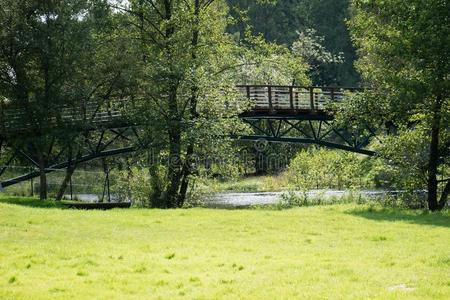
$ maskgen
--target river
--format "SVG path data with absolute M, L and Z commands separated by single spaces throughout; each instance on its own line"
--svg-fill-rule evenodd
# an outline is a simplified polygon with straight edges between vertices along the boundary
M 230 192 L 228 193 L 218 193 L 207 196 L 203 199 L 206 207 L 245 207 L 255 205 L 265 205 L 276 204 L 286 192 Z M 315 198 L 326 200 L 334 198 L 337 199 L 352 195 L 358 197 L 370 198 L 383 197 L 389 195 L 397 195 L 403 191 L 370 190 L 352 191 L 330 190 L 311 190 L 304 193 L 294 192 L 300 196 L 304 196 L 306 193 L 306 197 L 310 199 Z M 94 194 L 78 194 L 74 196 L 76 200 L 88 202 L 99 202 L 99 197 Z M 116 201 L 114 195 L 112 195 L 112 202 Z M 70 199 L 70 195 L 66 195 L 65 199 Z

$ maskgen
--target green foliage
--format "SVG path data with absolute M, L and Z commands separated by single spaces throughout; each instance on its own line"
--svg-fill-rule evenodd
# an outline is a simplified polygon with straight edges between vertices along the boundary
M 282 174 L 277 176 L 259 176 L 243 177 L 234 178 L 230 180 L 208 179 L 200 180 L 199 185 L 199 191 L 204 194 L 214 193 L 235 192 L 267 192 L 282 191 L 288 189 L 288 181 L 287 177 Z
M 286 85 L 290 85 L 294 83 L 300 85 L 309 85 L 311 82 L 309 77 L 307 76 L 309 68 L 308 61 L 301 54 L 294 51 L 283 45 L 268 42 L 261 36 L 253 36 L 247 31 L 243 41 L 245 47 L 241 48 L 239 61 L 241 66 L 233 76 L 236 83 L 241 84 L 263 84 Z
M 375 208 L 377 207 L 409 209 L 423 209 L 426 207 L 426 203 L 424 195 L 413 191 L 414 192 L 403 191 L 399 193 L 387 193 L 374 196 L 363 195 L 357 191 L 349 191 L 341 196 L 325 197 L 319 193 L 311 197 L 308 193 L 304 192 L 289 191 L 282 194 L 279 201 L 275 204 L 267 207 L 272 207 L 278 210 L 289 209 L 297 207 L 301 207 L 327 205 L 348 204 L 352 203 L 362 205 L 368 205 Z
M 448 79 L 445 74 L 449 72 L 450 65 L 445 58 L 449 56 L 448 47 L 450 29 L 445 19 L 448 9 L 448 3 L 441 1 L 427 1 L 417 0 L 407 4 L 400 1 L 353 1 L 354 18 L 350 22 L 355 42 L 360 48 L 361 58 L 358 63 L 358 68 L 377 94 L 379 105 L 386 117 L 391 117 L 393 122 L 403 122 L 418 121 L 428 116 L 431 110 L 431 104 L 439 94 L 444 93 L 446 89 Z
M 304 190 L 314 188 L 336 188 L 340 189 L 362 187 L 372 187 L 372 178 L 367 177 L 370 166 L 367 158 L 363 158 L 352 153 L 341 151 L 333 151 L 322 149 L 311 148 L 304 151 L 300 151 L 297 155 L 291 162 L 286 174 L 291 185 L 298 189 Z
M 328 51 L 324 46 L 324 37 L 317 35 L 317 31 L 313 29 L 306 29 L 305 31 L 299 32 L 298 37 L 292 44 L 292 52 L 296 55 L 300 57 L 308 63 L 310 69 L 309 74 L 313 81 L 314 82 L 321 82 L 320 78 L 323 76 L 324 69 L 332 65 L 342 64 L 344 62 L 343 57 L 343 53 L 335 54 Z
M 395 136 L 387 136 L 382 139 L 380 144 L 377 145 L 377 149 L 382 156 L 389 161 L 392 167 L 391 170 L 394 176 L 392 176 L 392 183 L 410 191 L 417 189 L 422 189 L 426 187 L 427 175 L 426 167 L 428 162 L 428 151 L 429 139 L 426 130 L 417 128 L 411 129 L 400 129 Z
M 96 0 L 40 1 L 36 0 L 24 1 L 2 0 L 0 14 L 0 106 L 22 109 L 14 120 L 16 128 L 28 124 L 27 133 L 8 138 L 9 147 L 27 149 L 28 157 L 38 164 L 41 175 L 41 198 L 47 198 L 44 167 L 48 167 L 54 153 L 69 148 L 72 160 L 76 155 L 78 148 L 79 129 L 91 126 L 91 113 L 87 113 L 87 103 L 100 107 L 113 98 L 119 98 L 133 86 L 130 69 L 134 65 L 132 57 L 125 51 L 129 38 L 119 35 L 120 27 L 106 0 Z M 68 120 L 67 111 L 76 111 L 78 120 Z M 17 157 L 16 162 L 29 161 L 21 157 Z M 89 139 L 87 132 L 81 139 Z
M 285 209 L 289 209 L 297 207 L 317 206 L 324 205 L 349 204 L 348 203 L 361 204 L 367 202 L 360 197 L 362 196 L 356 196 L 351 193 L 345 195 L 341 197 L 331 197 L 323 198 L 320 193 L 316 196 L 312 197 L 308 197 L 307 193 L 301 193 L 290 191 L 282 194 L 278 203 L 275 204 L 275 208 L 279 210 Z
M 291 162 L 288 169 L 283 175 L 288 180 L 290 187 L 298 191 L 304 191 L 302 197 L 306 197 L 306 191 L 312 189 L 330 188 L 339 189 L 364 189 L 371 188 L 394 189 L 402 192 L 394 197 L 382 197 L 378 202 L 385 202 L 394 206 L 423 207 L 423 195 L 419 192 L 426 188 L 426 170 L 417 168 L 417 160 L 426 160 L 424 145 L 427 141 L 415 133 L 408 131 L 399 138 L 386 137 L 382 142 L 373 146 L 379 153 L 383 153 L 383 157 L 366 158 L 349 152 L 313 148 L 299 152 Z M 410 153 L 416 154 L 412 157 Z
M 60 127 L 65 127 L 61 115 L 61 106 L 80 107 L 85 101 L 108 97 L 119 90 L 124 79 L 122 76 L 126 71 L 125 65 L 130 62 L 125 61 L 123 51 L 124 41 L 116 39 L 114 23 L 111 16 L 111 12 L 105 2 L 101 0 L 88 1 L 84 0 L 56 1 L 45 3 L 41 1 L 28 1 L 22 2 L 2 0 L 1 6 L 7 8 L 0 11 L 0 83 L 1 97 L 14 107 L 28 108 L 24 122 L 32 121 L 38 131 L 44 134 L 49 122 L 57 121 Z
M 352 86 L 358 83 L 359 77 L 353 66 L 356 55 L 344 20 L 350 16 L 348 8 L 349 0 L 320 0 L 309 1 L 305 0 L 285 1 L 276 0 L 270 1 L 227 0 L 232 8 L 232 14 L 237 21 L 229 30 L 233 32 L 238 31 L 242 37 L 250 24 L 253 33 L 262 35 L 266 40 L 290 46 L 298 39 L 298 32 L 306 32 L 311 29 L 317 32 L 317 35 L 324 38 L 321 44 L 332 53 L 337 54 L 342 53 L 343 63 L 321 65 L 317 70 L 312 82 L 317 85 L 343 85 Z
M 305 84 L 310 83 L 307 74 L 308 67 L 300 57 L 294 55 L 287 47 L 266 42 L 262 37 L 247 34 L 243 40 L 237 40 L 225 30 L 231 21 L 228 15 L 228 9 L 225 1 L 215 0 L 206 4 L 201 1 L 172 1 L 151 3 L 131 0 L 129 8 L 120 7 L 122 14 L 133 26 L 131 32 L 136 41 L 131 47 L 142 53 L 143 58 L 137 76 L 140 84 L 132 105 L 126 108 L 131 120 L 143 125 L 141 134 L 158 155 L 157 164 L 166 170 L 162 184 L 153 196 L 162 201 L 156 207 L 181 207 L 185 198 L 190 180 L 195 176 L 218 173 L 223 174 L 234 174 L 238 171 L 236 165 L 228 166 L 222 163 L 212 163 L 204 169 L 195 162 L 215 158 L 222 161 L 230 160 L 234 153 L 229 136 L 236 132 L 242 132 L 248 128 L 236 116 L 251 104 L 233 87 L 240 83 L 264 83 L 289 84 L 294 81 Z
M 137 38 L 134 47 L 140 51 L 145 59 L 139 64 L 141 71 L 139 75 L 140 84 L 134 104 L 127 109 L 131 118 L 143 126 L 142 132 L 145 139 L 158 155 L 156 164 L 165 169 L 165 177 L 159 189 L 154 189 L 158 207 L 179 207 L 183 205 L 187 185 L 196 168 L 194 161 L 199 157 L 219 155 L 229 149 L 230 141 L 227 137 L 233 132 L 244 127 L 237 118 L 237 114 L 249 105 L 235 89 L 234 75 L 236 67 L 239 63 L 237 55 L 239 49 L 231 36 L 224 31 L 228 21 L 226 5 L 221 1 L 212 1 L 207 5 L 198 1 L 171 1 L 154 3 L 138 1 L 131 1 L 130 9 L 121 9 L 133 27 L 132 34 Z
M 445 171 L 449 166 L 450 126 L 450 63 L 448 59 L 450 52 L 450 26 L 448 20 L 450 16 L 450 5 L 449 1 L 431 0 L 414 0 L 407 3 L 396 0 L 383 1 L 379 0 L 354 0 L 352 3 L 353 17 L 349 23 L 353 34 L 354 41 L 359 48 L 360 58 L 357 65 L 367 84 L 371 89 L 361 96 L 353 98 L 345 107 L 343 113 L 344 118 L 365 122 L 378 128 L 386 126 L 388 129 L 386 133 L 391 136 L 382 148 L 383 152 L 406 172 L 416 175 L 417 189 L 421 186 L 418 182 L 425 178 L 429 196 L 428 200 L 430 209 L 437 209 L 445 206 L 450 190 L 450 181 L 445 179 L 439 183 L 437 178 L 445 175 Z M 439 189 L 443 190 L 438 200 Z
M 134 205 L 141 207 L 152 207 L 151 202 L 152 198 L 151 197 L 153 189 L 150 176 L 148 170 L 143 169 L 136 167 L 132 167 L 125 171 L 121 171 L 119 174 L 119 178 L 120 178 L 118 186 L 114 186 L 117 190 L 121 191 L 119 197 L 123 200 L 132 200 Z

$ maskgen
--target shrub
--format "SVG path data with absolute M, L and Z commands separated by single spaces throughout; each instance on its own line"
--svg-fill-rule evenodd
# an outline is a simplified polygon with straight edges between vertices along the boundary
M 368 200 L 363 199 L 359 194 L 349 193 L 341 197 L 325 197 L 321 193 L 314 195 L 316 196 L 311 197 L 305 192 L 296 192 L 291 191 L 282 194 L 280 199 L 276 205 L 276 208 L 280 210 L 285 209 L 296 207 L 314 206 L 323 205 L 329 205 L 349 203 L 357 203 L 359 204 L 364 203 Z
M 300 152 L 292 161 L 287 172 L 290 186 L 300 190 L 304 189 L 319 188 L 335 188 L 339 189 L 361 187 L 371 185 L 367 170 L 371 168 L 366 161 L 367 159 L 352 153 L 341 151 L 334 151 L 323 149 L 312 148 Z

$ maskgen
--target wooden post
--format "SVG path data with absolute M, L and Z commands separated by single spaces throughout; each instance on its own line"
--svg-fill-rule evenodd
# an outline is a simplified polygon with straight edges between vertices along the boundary
M 107 191 L 108 203 L 112 202 L 111 201 L 110 186 L 109 170 L 108 168 L 106 176 L 107 184 Z
M 273 113 L 274 109 L 273 110 L 272 95 L 272 87 L 270 86 L 268 86 L 268 95 L 269 105 L 269 109 L 270 113 Z
M 246 88 L 247 97 L 249 100 L 251 96 L 250 93 L 250 86 L 247 85 Z
M 30 185 L 31 191 L 30 195 L 31 193 L 31 197 L 34 197 L 34 181 L 32 177 L 30 180 Z M 33 170 L 32 167 L 31 169 L 30 167 L 30 174 Z
M 313 111 L 315 111 L 314 96 L 314 88 L 312 87 L 310 87 L 310 109 Z
M 293 91 L 293 87 L 291 87 L 293 86 L 289 87 L 289 94 L 290 106 L 291 110 L 295 110 L 294 103 Z

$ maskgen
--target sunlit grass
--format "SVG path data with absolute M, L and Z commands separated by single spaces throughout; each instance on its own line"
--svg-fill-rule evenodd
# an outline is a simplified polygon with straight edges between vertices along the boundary
M 142 210 L 82 211 L 62 209 L 52 204 L 43 205 L 35 201 L 2 198 L 0 202 L 0 299 L 169 299 L 182 298 L 209 299 L 250 299 L 337 298 L 341 299 L 360 298 L 414 299 L 447 298 L 450 293 L 450 215 L 446 213 L 434 214 L 393 210 L 371 209 L 365 206 L 345 205 L 300 208 L 281 211 L 271 210 L 218 210 L 202 209 L 180 210 Z

